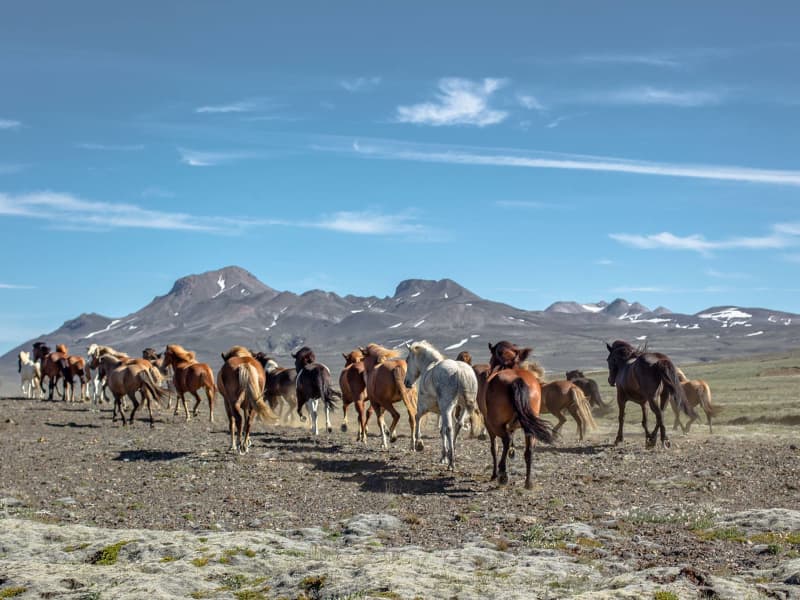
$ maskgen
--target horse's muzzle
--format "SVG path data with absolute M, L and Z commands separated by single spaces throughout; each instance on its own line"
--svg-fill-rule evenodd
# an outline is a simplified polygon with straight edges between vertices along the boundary
M 413 389 L 414 385 L 413 383 L 409 384 L 408 382 L 404 382 L 405 387 L 410 390 Z
M 609 377 L 608 380 L 609 385 L 613 387 L 615 386 L 615 378 Z

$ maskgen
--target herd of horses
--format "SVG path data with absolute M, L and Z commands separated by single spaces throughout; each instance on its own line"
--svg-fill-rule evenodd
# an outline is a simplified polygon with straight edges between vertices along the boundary
M 23 394 L 29 397 L 45 391 L 45 380 L 49 381 L 48 400 L 52 400 L 59 381 L 63 381 L 62 394 L 65 401 L 75 401 L 74 380 L 79 379 L 81 399 L 88 399 L 95 410 L 110 392 L 114 403 L 112 420 L 131 424 L 140 405 L 146 406 L 153 427 L 153 404 L 176 398 L 174 415 L 182 405 L 186 420 L 191 418 L 185 394 L 196 399 L 191 415 L 196 416 L 204 393 L 209 404 L 209 420 L 213 422 L 215 395 L 222 394 L 233 451 L 244 455 L 251 445 L 250 434 L 255 417 L 272 424 L 282 422 L 295 410 L 301 421 L 311 420 L 311 431 L 317 436 L 320 403 L 324 405 L 326 430 L 331 433 L 331 412 L 339 402 L 343 410 L 342 431 L 348 431 L 348 407 L 353 406 L 357 414 L 357 440 L 366 444 L 368 420 L 375 413 L 384 449 L 397 438 L 401 402 L 406 411 L 411 432 L 410 449 L 418 451 L 424 449 L 420 426 L 421 418 L 430 412 L 440 416 L 441 462 L 452 470 L 455 464 L 455 443 L 461 429 L 468 427 L 472 436 L 489 438 L 493 465 L 492 478 L 507 484 L 507 459 L 514 453 L 513 432 L 522 428 L 525 440 L 526 488 L 531 488 L 532 451 L 536 442 L 553 443 L 569 413 L 576 422 L 579 440 L 596 427 L 591 408 L 604 413 L 611 409 L 602 399 L 596 382 L 578 370 L 568 371 L 564 380 L 544 382 L 544 371 L 529 358 L 533 349 L 503 341 L 489 345 L 489 363 L 474 364 L 468 352 L 461 352 L 455 360 L 445 358 L 432 344 L 423 341 L 406 344 L 407 354 L 372 343 L 342 355 L 346 363 L 340 374 L 338 391 L 333 385 L 330 368 L 317 361 L 313 350 L 305 346 L 292 355 L 295 368 L 284 368 L 263 353 L 235 345 L 221 355 L 223 363 L 215 378 L 211 367 L 179 344 L 168 344 L 162 353 L 147 347 L 139 359 L 95 343 L 87 348 L 87 358 L 70 354 L 62 343 L 53 352 L 44 342 L 35 342 L 32 353 L 18 353 Z M 670 447 L 663 416 L 667 403 L 671 404 L 676 417 L 673 429 L 680 427 L 686 432 L 698 416 L 694 407 L 702 406 L 709 425 L 720 408 L 712 404 L 707 382 L 687 379 L 668 356 L 618 340 L 607 346 L 608 384 L 616 388 L 619 422 L 615 443 L 622 443 L 626 402 L 640 404 L 647 448 L 655 446 L 659 434 L 662 446 Z M 540 417 L 546 411 L 559 419 L 555 427 Z M 656 423 L 651 432 L 648 426 L 648 409 L 654 413 Z M 686 424 L 680 423 L 680 411 L 690 418 Z M 388 428 L 384 422 L 387 411 L 393 419 Z M 126 399 L 133 405 L 126 420 Z M 496 441 L 503 443 L 499 461 Z

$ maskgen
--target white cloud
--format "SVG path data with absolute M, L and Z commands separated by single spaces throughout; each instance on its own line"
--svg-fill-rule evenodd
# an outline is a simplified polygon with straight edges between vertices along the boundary
M 563 208 L 563 205 L 534 201 L 501 200 L 495 202 L 495 205 L 502 208 L 529 209 L 544 209 Z
M 259 109 L 259 103 L 251 100 L 245 100 L 219 105 L 208 105 L 197 107 L 195 110 L 196 113 L 220 114 L 231 113 L 239 113 L 250 112 Z
M 705 270 L 707 276 L 718 279 L 731 280 L 746 279 L 751 277 L 748 274 L 739 272 L 721 272 L 711 268 Z
M 79 149 L 103 151 L 140 151 L 146 147 L 141 144 L 120 145 L 91 143 L 79 143 L 75 145 Z
M 739 237 L 718 241 L 707 240 L 704 236 L 697 234 L 686 236 L 678 236 L 668 232 L 647 235 L 633 234 L 610 234 L 609 237 L 625 245 L 640 249 L 657 249 L 693 251 L 706 254 L 718 250 L 745 249 L 779 249 L 796 245 L 799 241 L 778 231 L 776 226 L 771 234 L 754 237 Z
M 151 186 L 144 189 L 141 194 L 143 197 L 162 198 L 171 198 L 175 197 L 175 193 L 160 187 L 156 186 Z
M 222 152 L 214 151 L 210 152 L 204 151 L 198 151 L 185 148 L 178 148 L 181 158 L 181 162 L 187 165 L 195 167 L 203 167 L 216 166 L 237 161 L 237 160 L 258 158 L 258 155 L 251 152 Z
M 527 109 L 532 110 L 543 111 L 547 109 L 545 107 L 535 96 L 526 94 L 517 94 L 517 100 L 521 106 Z
M 593 104 L 616 105 L 665 105 L 685 108 L 720 105 L 728 94 L 719 90 L 679 90 L 646 86 L 635 87 L 599 92 L 594 92 L 583 95 L 580 100 Z
M 371 212 L 345 212 L 336 212 L 329 217 L 309 225 L 325 229 L 343 232 L 369 235 L 416 234 L 424 233 L 429 228 L 417 222 L 411 215 L 397 214 L 383 214 Z
M 428 102 L 407 106 L 398 106 L 395 119 L 399 122 L 439 126 L 462 125 L 471 125 L 482 127 L 499 123 L 507 118 L 508 112 L 490 108 L 489 101 L 493 93 L 506 84 L 504 79 L 486 78 L 479 82 L 458 78 L 444 78 L 439 81 L 435 102 Z
M 761 169 L 735 166 L 701 165 L 640 161 L 600 156 L 540 152 L 533 156 L 521 154 L 507 154 L 508 150 L 476 149 L 453 147 L 431 146 L 378 141 L 378 142 L 352 144 L 346 151 L 353 151 L 366 158 L 374 158 L 451 164 L 577 170 L 691 178 L 796 186 L 800 186 L 800 171 Z M 342 150 L 342 148 L 311 147 L 322 150 Z
M 24 289 L 37 289 L 35 286 L 14 284 L 0 283 L 0 289 L 11 289 L 15 290 Z
M 24 169 L 26 165 L 16 164 L 6 164 L 0 163 L 0 175 L 5 174 L 9 174 L 16 173 Z
M 644 53 L 640 54 L 615 54 L 586 54 L 574 58 L 574 62 L 588 64 L 636 65 L 641 65 L 668 68 L 677 68 L 681 66 L 681 62 L 674 56 L 667 54 Z
M 0 130 L 7 129 L 15 129 L 19 128 L 23 125 L 20 121 L 8 119 L 0 119 Z
M 598 265 L 603 266 L 609 266 L 614 264 L 614 261 L 608 259 L 602 258 L 604 259 L 598 259 L 594 261 L 593 262 Z
M 381 77 L 356 77 L 358 78 L 347 79 L 343 79 L 339 81 L 340 86 L 349 92 L 358 92 L 371 90 L 377 87 L 381 82 Z

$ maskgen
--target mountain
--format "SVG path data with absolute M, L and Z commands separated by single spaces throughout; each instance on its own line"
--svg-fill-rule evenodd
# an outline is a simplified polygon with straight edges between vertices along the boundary
M 401 348 L 405 342 L 426 338 L 450 356 L 468 349 L 479 361 L 487 360 L 487 343 L 507 339 L 534 347 L 534 355 L 555 377 L 568 368 L 605 368 L 605 342 L 622 338 L 667 353 L 679 362 L 696 362 L 798 347 L 800 315 L 759 308 L 716 306 L 692 315 L 673 313 L 662 306 L 654 310 L 622 298 L 585 304 L 571 301 L 556 302 L 543 311 L 526 311 L 481 297 L 450 279 L 434 280 L 410 279 L 399 282 L 392 297 L 341 295 L 316 289 L 300 294 L 272 289 L 240 267 L 228 267 L 178 279 L 169 291 L 132 314 L 114 318 L 93 313 L 80 314 L 49 334 L 36 338 L 52 344 L 66 343 L 73 353 L 83 353 L 91 342 L 103 343 L 137 356 L 146 346 L 162 350 L 167 343 L 179 343 L 197 352 L 199 358 L 218 368 L 220 352 L 237 343 L 274 354 L 281 364 L 291 363 L 290 352 L 305 344 L 314 347 L 318 357 L 337 371 L 341 364 L 340 353 L 370 342 Z M 16 385 L 16 356 L 19 350 L 31 348 L 31 339 L 0 358 L 0 373 Z

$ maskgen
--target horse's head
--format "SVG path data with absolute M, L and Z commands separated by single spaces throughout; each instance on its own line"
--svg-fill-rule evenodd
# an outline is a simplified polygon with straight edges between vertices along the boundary
M 489 348 L 491 353 L 490 362 L 490 367 L 491 371 L 515 368 L 526 360 L 532 351 L 532 347 L 520 348 L 508 341 L 501 341 L 493 346 L 489 343 Z
M 298 373 L 307 365 L 315 363 L 316 359 L 314 352 L 308 346 L 304 346 L 295 353 L 290 354 L 295 361 L 295 366 Z
M 462 351 L 456 356 L 456 361 L 459 361 L 464 362 L 470 365 L 472 365 L 472 359 L 471 354 L 467 351 Z
M 159 356 L 155 349 L 151 348 L 147 348 L 143 350 L 142 355 L 143 358 L 152 362 L 156 362 L 159 358 Z
M 414 384 L 421 374 L 421 369 L 418 358 L 422 350 L 421 346 L 415 343 L 410 345 L 406 343 L 408 354 L 406 358 L 407 367 L 404 379 L 404 386 L 409 389 L 413 388 Z
M 610 345 L 605 343 L 609 353 L 607 360 L 609 371 L 608 384 L 614 386 L 620 368 L 631 358 L 637 355 L 635 348 L 625 341 L 617 340 Z
M 39 360 L 43 360 L 51 351 L 49 346 L 45 343 L 40 341 L 33 344 L 33 353 L 34 361 Z
M 581 379 L 585 378 L 585 376 L 581 370 L 572 370 L 566 372 L 566 379 L 570 381 L 577 379 Z
M 364 354 L 361 349 L 356 349 L 347 354 L 341 354 L 345 360 L 345 367 L 354 364 L 364 361 Z

